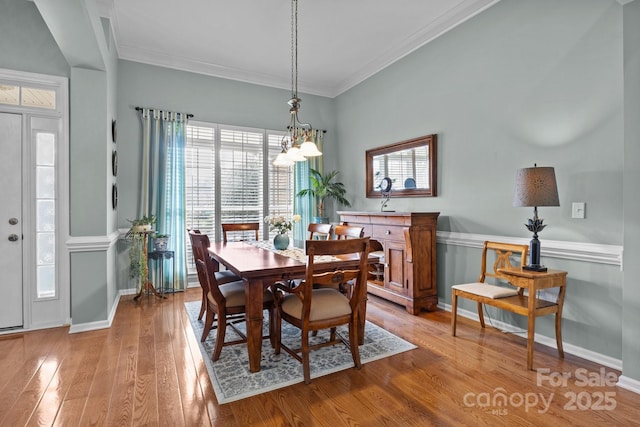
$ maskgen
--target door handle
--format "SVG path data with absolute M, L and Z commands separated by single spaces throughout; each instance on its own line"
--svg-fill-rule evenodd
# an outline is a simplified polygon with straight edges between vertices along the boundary
M 10 225 L 14 225 L 18 224 L 18 219 L 13 217 L 9 219 L 9 223 Z
M 19 237 L 17 234 L 10 234 L 8 238 L 8 240 L 13 242 L 18 241 Z

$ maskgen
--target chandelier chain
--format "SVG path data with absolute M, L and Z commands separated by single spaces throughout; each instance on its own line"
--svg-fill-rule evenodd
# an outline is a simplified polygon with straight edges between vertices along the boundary
M 298 17 L 297 8 L 297 0 L 292 0 L 291 7 L 291 82 L 292 98 L 297 98 L 297 73 L 298 75 L 297 68 L 298 45 L 297 40 L 297 21 Z

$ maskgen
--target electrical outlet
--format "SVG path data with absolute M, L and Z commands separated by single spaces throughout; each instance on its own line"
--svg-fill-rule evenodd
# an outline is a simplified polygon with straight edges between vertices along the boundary
M 572 205 L 572 218 L 583 219 L 585 218 L 585 203 L 583 202 L 573 202 Z

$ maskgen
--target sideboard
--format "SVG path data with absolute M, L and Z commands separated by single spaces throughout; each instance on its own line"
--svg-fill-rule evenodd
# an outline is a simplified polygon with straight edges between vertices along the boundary
M 436 280 L 436 226 L 439 212 L 363 212 L 339 211 L 340 219 L 344 224 L 364 227 L 364 236 L 370 236 L 372 240 L 372 248 L 381 247 L 381 261 L 378 266 L 381 274 L 377 275 L 373 272 L 368 281 L 367 291 L 370 293 L 405 306 L 407 312 L 416 315 L 423 309 L 430 311 L 435 310 L 438 302 Z

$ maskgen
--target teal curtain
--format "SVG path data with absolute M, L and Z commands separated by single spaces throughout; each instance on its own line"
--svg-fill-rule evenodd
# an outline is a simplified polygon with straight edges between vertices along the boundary
M 299 225 L 294 228 L 294 246 L 304 248 L 304 243 L 308 236 L 308 226 L 312 221 L 312 217 L 317 216 L 317 199 L 309 197 L 296 197 L 294 199 L 294 212 L 301 215 L 301 221 Z M 301 190 L 310 187 L 309 173 L 309 169 L 312 168 L 322 173 L 323 169 L 322 164 L 322 156 L 310 157 L 307 161 L 294 163 L 294 196 Z M 312 130 L 312 138 L 320 151 L 323 152 L 323 139 L 324 131 L 318 130 Z
M 140 216 L 154 214 L 157 218 L 155 229 L 157 233 L 170 235 L 167 250 L 174 252 L 175 262 L 175 273 L 169 268 L 165 268 L 165 283 L 176 277 L 175 289 L 180 290 L 185 289 L 187 282 L 186 247 L 185 194 L 185 160 L 186 126 L 188 114 L 146 109 L 142 109 L 143 129 L 143 156 Z

